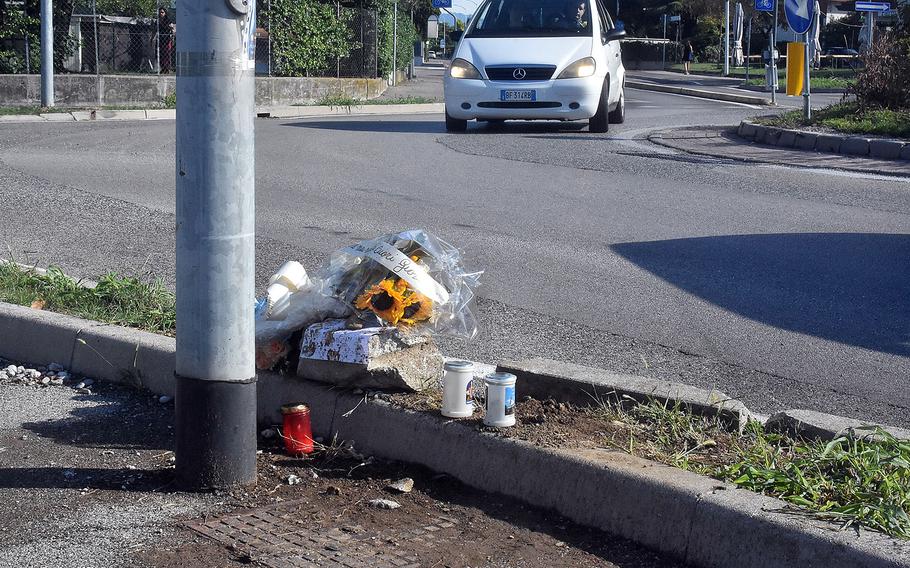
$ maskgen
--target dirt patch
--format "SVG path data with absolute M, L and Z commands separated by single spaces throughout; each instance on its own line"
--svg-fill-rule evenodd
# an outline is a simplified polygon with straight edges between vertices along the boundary
M 474 417 L 459 420 L 464 424 L 506 438 L 519 439 L 541 447 L 576 449 L 581 448 L 608 448 L 703 473 L 709 473 L 718 468 L 736 461 L 736 447 L 739 442 L 734 434 L 728 432 L 716 421 L 688 414 L 682 409 L 669 408 L 658 403 L 623 407 L 594 404 L 590 406 L 578 406 L 550 399 L 542 400 L 526 397 L 515 404 L 516 425 L 508 428 L 493 428 L 483 424 L 483 403 L 476 404 Z M 443 421 L 451 420 L 440 415 L 441 395 L 437 390 L 421 393 L 403 393 L 383 396 L 395 405 L 429 415 Z
M 458 566 L 646 567 L 684 566 L 626 540 L 575 524 L 559 516 L 509 498 L 469 488 L 447 475 L 437 474 L 423 467 L 365 457 L 348 447 L 328 447 L 304 459 L 285 456 L 276 442 L 267 442 L 259 458 L 259 475 L 257 487 L 225 495 L 241 507 L 230 512 L 231 517 L 261 510 L 280 510 L 280 516 L 303 533 L 341 531 L 360 538 L 382 558 L 414 558 L 420 566 Z M 214 540 L 197 538 L 182 529 L 180 545 L 164 550 L 143 551 L 136 556 L 140 564 L 151 567 L 182 565 L 209 567 L 242 565 L 246 561 L 272 565 L 268 557 L 257 557 L 258 552 L 239 542 L 232 548 Z M 441 518 L 447 520 L 441 529 L 416 540 L 401 537 L 402 531 L 429 524 Z M 414 480 L 414 489 L 407 494 L 388 489 L 392 482 L 406 477 Z M 393 500 L 401 506 L 393 510 L 380 509 L 369 503 L 376 499 Z M 348 552 L 343 547 L 337 549 L 342 557 Z

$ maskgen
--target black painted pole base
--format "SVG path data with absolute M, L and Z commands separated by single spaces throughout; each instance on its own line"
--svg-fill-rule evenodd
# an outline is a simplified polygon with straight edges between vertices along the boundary
M 176 413 L 175 435 L 176 481 L 180 489 L 191 491 L 226 489 L 255 484 L 257 477 L 256 453 L 257 449 L 256 418 L 257 403 L 255 377 L 246 382 L 223 382 L 182 377 L 178 375 L 176 379 L 175 409 Z

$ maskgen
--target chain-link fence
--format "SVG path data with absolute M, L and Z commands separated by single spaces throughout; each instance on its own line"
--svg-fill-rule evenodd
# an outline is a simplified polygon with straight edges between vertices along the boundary
M 175 70 L 177 25 L 172 0 L 77 0 L 68 6 L 56 4 L 54 18 L 55 70 L 64 73 L 102 74 L 173 74 Z M 291 23 L 272 17 L 272 0 L 260 0 L 256 34 L 256 75 L 294 75 L 372 78 L 387 74 L 382 54 L 391 48 L 391 38 L 383 37 L 384 25 L 390 29 L 391 15 L 372 8 L 343 6 L 337 1 L 329 0 L 319 3 L 330 8 L 346 29 L 345 45 L 338 51 L 346 55 L 325 57 L 305 71 L 283 72 L 277 60 L 275 38 L 299 35 L 296 29 L 288 33 Z M 23 5 L 11 0 L 0 0 L 5 9 L 0 12 L 0 73 L 40 73 L 40 23 L 36 14 L 29 17 Z M 399 38 L 398 50 L 410 52 L 411 47 Z M 20 34 L 1 33 L 3 29 L 20 30 Z

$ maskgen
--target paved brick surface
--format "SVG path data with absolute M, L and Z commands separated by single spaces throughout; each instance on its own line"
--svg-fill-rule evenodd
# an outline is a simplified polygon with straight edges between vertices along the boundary
M 188 527 L 236 551 L 240 551 L 252 560 L 273 568 L 314 568 L 318 567 L 347 568 L 416 568 L 421 566 L 413 552 L 416 548 L 456 544 L 459 533 L 456 519 L 441 515 L 429 516 L 425 519 L 400 522 L 381 531 L 369 531 L 358 525 L 324 528 L 310 528 L 305 521 L 291 513 L 298 501 L 289 502 L 257 508 L 238 515 L 233 514 L 201 522 L 188 523 Z

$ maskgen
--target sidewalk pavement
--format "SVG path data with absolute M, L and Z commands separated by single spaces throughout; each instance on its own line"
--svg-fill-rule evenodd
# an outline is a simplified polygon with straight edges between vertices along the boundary
M 578 525 L 551 512 L 528 506 L 515 499 L 484 493 L 422 467 L 363 456 L 350 446 L 332 445 L 304 460 L 284 456 L 276 432 L 261 436 L 257 487 L 211 493 L 183 493 L 173 487 L 173 406 L 169 398 L 98 381 L 79 388 L 84 378 L 24 367 L 14 374 L 0 373 L 0 437 L 0 565 L 27 568 L 75 566 L 86 568 L 144 567 L 237 568 L 251 564 L 274 567 L 356 567 L 383 568 L 429 566 L 684 568 L 682 564 L 624 539 Z M 413 489 L 405 493 L 392 492 L 386 486 L 405 477 L 413 480 Z M 400 504 L 392 511 L 370 505 L 375 498 Z M 13 363 L 0 359 L 0 371 Z M 37 372 L 40 378 L 25 377 L 28 371 Z
M 796 167 L 833 169 L 871 174 L 879 174 L 904 177 L 910 177 L 910 162 L 903 160 L 891 160 L 803 150 L 758 144 L 739 137 L 736 133 L 736 127 L 726 126 L 705 126 L 669 129 L 650 134 L 648 138 L 653 143 L 690 153 L 748 162 L 791 166 Z
M 743 79 L 723 76 L 690 74 L 686 75 L 677 72 L 656 70 L 628 70 L 627 74 L 626 85 L 633 88 L 671 92 L 705 98 L 714 98 L 727 101 L 758 105 L 770 105 L 770 93 L 742 87 Z M 843 97 L 842 93 L 814 93 L 811 98 L 813 107 L 822 107 L 840 101 Z M 801 108 L 803 104 L 803 97 L 790 97 L 779 93 L 776 99 L 779 107 Z

